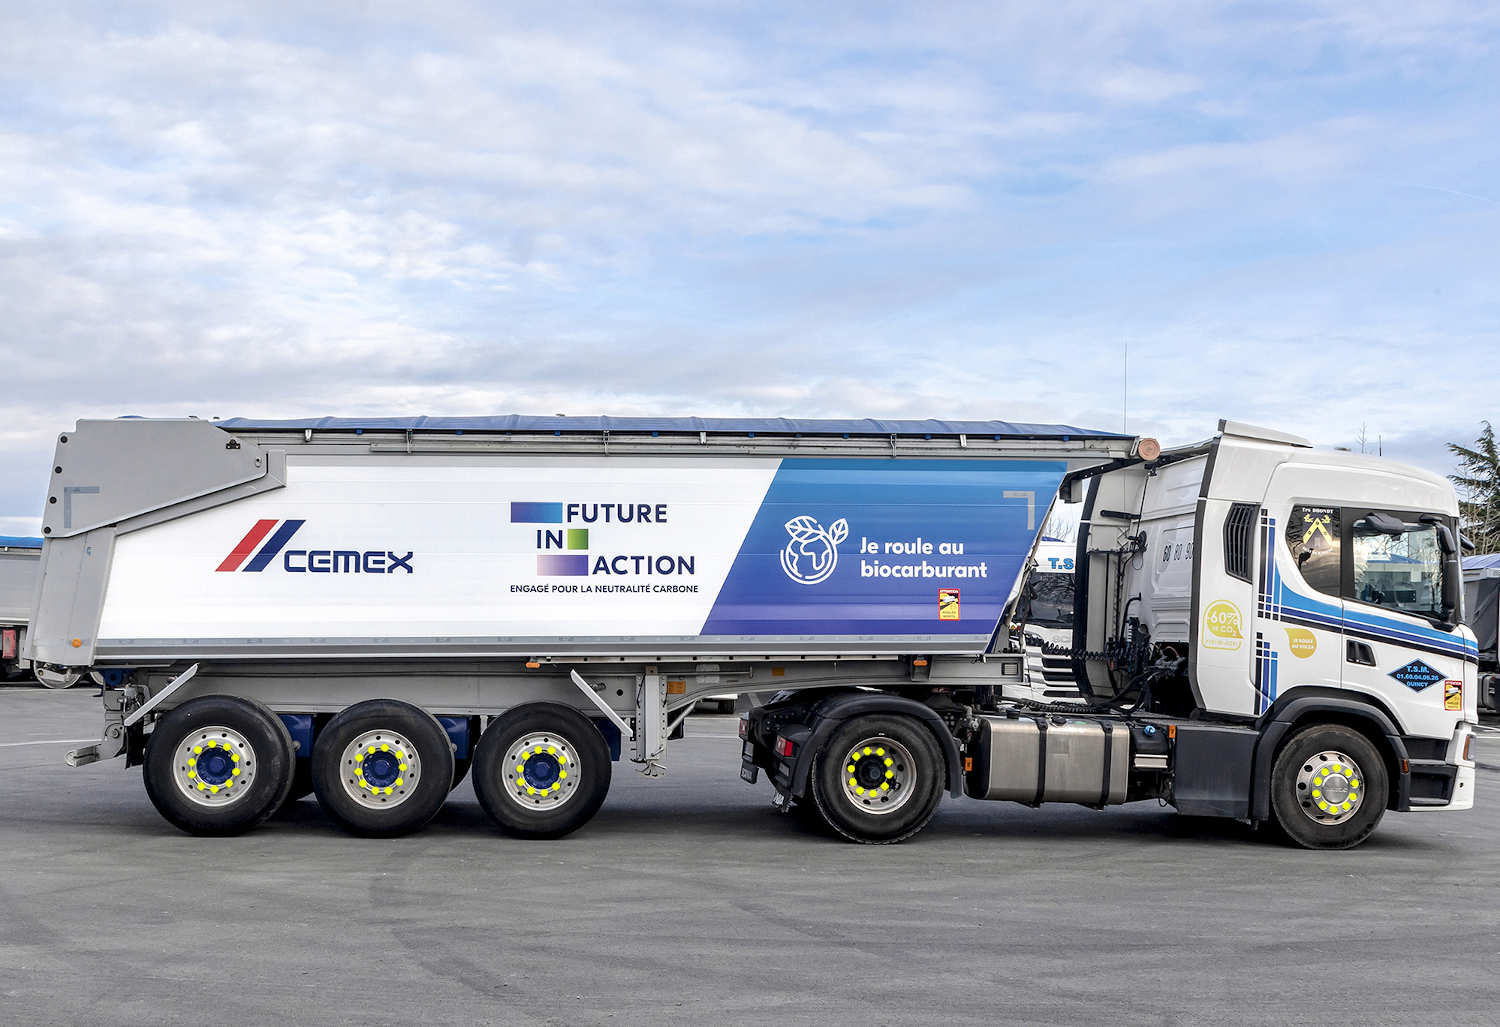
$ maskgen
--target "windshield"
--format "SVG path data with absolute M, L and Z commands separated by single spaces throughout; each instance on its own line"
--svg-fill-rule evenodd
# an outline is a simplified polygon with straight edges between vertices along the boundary
M 1034 626 L 1059 628 L 1072 626 L 1074 609 L 1074 577 L 1070 574 L 1046 573 L 1035 573 L 1031 576 L 1028 590 L 1029 612 L 1027 623 Z
M 1353 530 L 1353 598 L 1359 601 L 1433 619 L 1443 618 L 1442 589 L 1443 559 L 1435 526 L 1428 524 L 1405 524 L 1402 533 L 1392 534 L 1378 530 L 1368 518 L 1355 522 Z

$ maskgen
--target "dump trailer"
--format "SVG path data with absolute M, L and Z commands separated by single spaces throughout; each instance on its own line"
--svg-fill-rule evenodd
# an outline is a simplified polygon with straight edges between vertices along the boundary
M 944 795 L 1099 806 L 1153 797 L 1189 812 L 1273 823 L 1305 847 L 1350 847 L 1370 834 L 1386 809 L 1462 809 L 1473 803 L 1474 635 L 1459 625 L 1454 493 L 1440 478 L 1368 458 L 1314 451 L 1302 440 L 1226 422 L 1209 443 L 1165 453 L 1152 441 L 1064 426 L 995 422 L 513 418 L 83 421 L 59 438 L 45 522 L 42 581 L 27 653 L 46 677 L 97 681 L 106 713 L 100 742 L 68 754 L 74 765 L 115 757 L 141 767 L 148 795 L 167 820 L 191 833 L 239 833 L 268 817 L 288 796 L 311 789 L 330 818 L 354 833 L 389 836 L 422 827 L 468 770 L 482 807 L 503 831 L 522 838 L 560 837 L 586 823 L 604 801 L 615 759 L 659 775 L 669 737 L 698 697 L 727 692 L 774 694 L 741 721 L 743 778 L 769 777 L 776 809 L 802 811 L 849 840 L 893 843 L 922 829 Z M 1070 658 L 1084 700 L 1062 712 L 1003 698 L 1024 677 L 1024 656 L 1007 628 L 1050 503 L 1086 496 Z M 1419 594 L 1372 595 L 1358 568 L 1373 550 L 1422 560 Z
M 42 539 L 0 535 L 0 681 L 15 681 L 29 676 L 29 666 L 21 655 L 38 578 L 42 545 Z
M 1500 712 L 1500 554 L 1474 554 L 1463 559 L 1465 621 L 1475 633 L 1479 651 L 1478 674 L 1478 700 L 1480 708 L 1492 712 Z

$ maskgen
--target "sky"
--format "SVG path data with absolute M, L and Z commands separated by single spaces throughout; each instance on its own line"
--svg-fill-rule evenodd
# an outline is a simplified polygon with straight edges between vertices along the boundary
M 56 435 L 83 417 L 570 413 L 995 418 L 1131 430 L 1175 445 L 1208 437 L 1222 416 L 1375 451 L 1447 474 L 1447 440 L 1472 441 L 1500 392 L 1500 5 L 1464 3 L 828 3 L 408 4 L 26 3 L 0 2 L 0 534 L 36 532 Z

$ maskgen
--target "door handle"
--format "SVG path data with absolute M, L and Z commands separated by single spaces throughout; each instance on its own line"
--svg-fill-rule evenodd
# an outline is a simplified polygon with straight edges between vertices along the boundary
M 1372 667 L 1376 665 L 1372 648 L 1367 643 L 1351 640 L 1347 640 L 1347 662 Z

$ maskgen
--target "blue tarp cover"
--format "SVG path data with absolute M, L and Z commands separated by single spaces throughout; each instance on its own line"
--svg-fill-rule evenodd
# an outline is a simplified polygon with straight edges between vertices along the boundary
M 467 432 L 702 432 L 822 435 L 943 436 L 965 435 L 1047 438 L 1132 438 L 1127 435 L 1065 425 L 999 421 L 937 420 L 648 417 L 498 415 L 473 417 L 429 417 L 347 418 L 331 417 L 279 420 L 232 418 L 214 422 L 219 427 L 232 431 L 335 430 Z
M 1491 554 L 1477 554 L 1463 558 L 1463 571 L 1495 568 L 1500 568 L 1500 552 Z
M 0 548 L 15 548 L 38 549 L 42 548 L 43 539 L 35 537 L 24 537 L 0 535 Z

